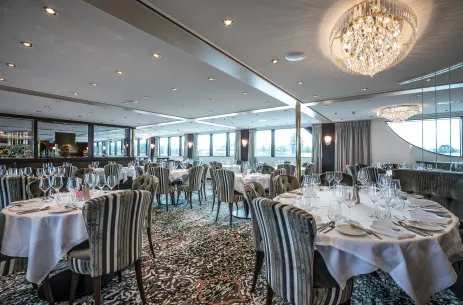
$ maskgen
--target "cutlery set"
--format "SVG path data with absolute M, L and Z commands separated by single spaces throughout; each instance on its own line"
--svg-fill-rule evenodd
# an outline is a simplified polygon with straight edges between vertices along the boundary
M 329 232 L 335 228 L 335 223 L 334 221 L 330 221 L 330 222 L 320 225 L 317 229 L 317 233 L 318 232 L 325 234 Z
M 400 226 L 406 229 L 407 230 L 412 232 L 418 235 L 425 237 L 429 236 L 433 236 L 433 234 L 413 228 L 409 226 L 402 221 L 399 220 L 398 223 L 394 222 L 392 223 L 398 226 Z
M 42 208 L 38 208 L 34 209 L 21 211 L 17 212 L 18 215 L 21 215 L 33 213 L 43 211 L 49 210 L 50 208 L 50 206 L 49 206 Z
M 350 223 L 349 225 L 354 228 L 361 230 L 365 232 L 369 235 L 372 235 L 376 237 L 381 240 L 383 239 L 379 236 L 379 235 L 374 232 L 363 227 L 359 225 L 353 224 L 355 223 Z

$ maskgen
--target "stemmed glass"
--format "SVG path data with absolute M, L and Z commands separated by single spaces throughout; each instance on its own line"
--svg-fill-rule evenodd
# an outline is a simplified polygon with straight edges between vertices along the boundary
M 334 186 L 333 187 L 333 194 L 335 198 L 336 201 L 340 204 L 341 204 L 344 202 L 345 194 L 345 185 L 339 184 Z
M 38 168 L 37 167 L 36 172 L 37 177 L 42 178 L 44 174 L 43 175 L 44 169 L 40 168 Z
M 393 190 L 396 196 L 398 196 L 400 195 L 401 187 L 400 180 L 398 179 L 391 179 L 390 182 L 390 186 Z
M 328 218 L 332 221 L 337 221 L 341 220 L 342 216 L 342 210 L 341 205 L 338 201 L 332 200 L 329 201 L 328 214 Z
M 59 204 L 60 190 L 63 185 L 63 181 L 61 176 L 55 176 L 57 175 L 53 176 L 52 176 L 50 180 L 52 189 L 54 190 L 57 195 L 56 202 L 58 204 Z
M 110 189 L 110 193 L 112 192 L 114 187 L 115 187 L 117 183 L 116 178 L 117 177 L 113 175 L 109 175 L 111 176 L 108 176 L 107 181 L 107 185 Z
M 335 171 L 334 174 L 334 179 L 338 185 L 339 183 L 340 185 L 341 180 L 342 182 L 343 177 L 341 172 L 339 171 Z
M 357 174 L 357 179 L 363 186 L 369 178 L 368 172 L 366 168 L 361 168 Z
M 64 177 L 66 172 L 66 168 L 64 167 L 58 167 L 57 174 L 58 176 L 63 177 Z
M 350 223 L 352 222 L 351 217 L 351 208 L 356 205 L 357 199 L 357 194 L 355 190 L 355 187 L 346 187 L 345 190 L 344 203 L 348 206 L 349 210 L 349 214 L 348 223 Z
M 96 179 L 95 174 L 91 173 L 86 173 L 88 174 L 84 174 L 83 181 L 85 185 L 91 189 L 93 188 L 96 182 Z
M 334 179 L 334 173 L 331 171 L 327 171 L 325 175 L 325 178 L 329 184 L 329 189 L 331 189 L 331 183 Z
M 367 195 L 374 205 L 374 215 L 370 215 L 370 217 L 376 217 L 376 213 L 377 207 L 376 208 L 377 203 L 381 197 L 381 189 L 374 183 L 370 186 L 369 187 L 367 193 Z
M 28 177 L 32 175 L 32 169 L 31 167 L 27 167 L 25 168 L 24 169 L 24 174 Z
M 100 191 L 100 195 L 101 194 L 103 190 L 106 185 L 106 178 L 104 174 L 103 173 L 96 175 L 96 184 Z
M 72 205 L 72 195 L 74 195 L 74 199 L 76 198 L 76 194 L 80 187 L 80 184 L 78 178 L 68 178 L 67 182 L 66 187 L 69 192 L 69 204 Z
M 94 161 L 95 168 L 98 168 L 99 164 L 99 161 Z
M 42 191 L 44 193 L 44 197 L 43 200 L 46 201 L 48 200 L 47 193 L 47 192 L 50 188 L 50 182 L 49 178 L 45 177 L 46 178 L 41 178 L 39 182 L 39 187 Z

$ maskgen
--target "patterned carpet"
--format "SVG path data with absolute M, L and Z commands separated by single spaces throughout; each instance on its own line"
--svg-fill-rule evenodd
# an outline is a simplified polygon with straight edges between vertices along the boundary
M 266 291 L 264 278 L 262 273 L 255 293 L 251 294 L 249 290 L 251 285 L 254 259 L 250 221 L 233 219 L 233 228 L 228 227 L 228 207 L 222 206 L 218 224 L 214 223 L 215 211 L 211 212 L 211 197 L 208 201 L 200 206 L 198 201 L 194 200 L 192 211 L 186 205 L 170 209 L 166 214 L 165 209 L 154 210 L 153 238 L 155 242 L 156 260 L 152 260 L 145 234 L 144 242 L 143 269 L 145 293 L 150 304 L 206 304 L 215 305 L 238 304 L 264 304 Z M 403 291 L 384 273 L 379 273 L 379 277 L 371 275 L 355 277 L 354 292 L 351 304 L 414 304 Z M 46 304 L 37 297 L 37 293 L 25 279 L 24 273 L 8 277 L 0 278 L 0 304 L 17 305 L 34 304 Z M 133 268 L 131 267 L 123 273 L 123 281 L 119 284 L 115 278 L 102 290 L 104 304 L 112 305 L 121 304 L 141 304 Z M 436 295 L 436 299 L 428 303 L 434 305 L 459 304 L 457 298 L 447 289 Z M 92 295 L 76 300 L 74 304 L 88 305 L 93 304 Z M 274 304 L 286 304 L 279 299 L 275 298 Z M 66 268 L 65 264 L 61 263 L 56 270 Z

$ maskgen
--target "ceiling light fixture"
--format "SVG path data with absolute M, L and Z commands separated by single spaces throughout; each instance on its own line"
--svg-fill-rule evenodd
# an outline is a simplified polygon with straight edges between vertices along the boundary
M 0 81 L 5 81 L 6 79 L 2 77 L 0 77 Z
M 313 95 L 314 98 L 317 98 L 319 96 L 317 95 Z
M 7 66 L 10 67 L 16 67 L 16 64 L 11 63 L 7 63 Z
M 21 42 L 22 45 L 26 47 L 31 48 L 32 47 L 32 43 L 28 42 Z
M 243 95 L 247 95 L 248 93 L 247 92 L 243 92 Z
M 77 96 L 78 94 L 78 92 L 73 92 L 73 94 Z
M 146 95 L 145 98 L 148 99 L 151 97 L 148 95 Z
M 216 79 L 212 77 L 209 77 L 208 80 L 213 81 Z
M 120 70 L 116 70 L 116 73 L 119 75 L 123 75 L 124 73 L 124 72 Z
M 293 51 L 291 52 L 290 52 L 285 55 L 285 59 L 289 61 L 294 61 L 292 62 L 299 61 L 305 59 L 306 55 L 303 52 Z
M 172 91 L 178 91 L 178 88 L 172 88 Z
M 426 81 L 429 82 L 433 80 L 433 78 L 427 78 Z
M 399 122 L 403 122 L 410 118 L 411 117 L 418 114 L 422 112 L 422 110 L 421 106 L 415 105 L 395 105 L 397 106 L 386 107 L 381 109 L 377 112 L 377 116 L 381 118 L 384 118 L 396 123 Z
M 304 83 L 302 81 L 298 81 L 298 82 L 296 83 L 300 85 Z
M 153 53 L 152 57 L 156 58 L 160 58 L 161 56 L 161 55 L 157 53 Z
M 208 100 L 212 102 L 213 100 L 214 99 L 210 99 Z
M 233 24 L 234 22 L 235 21 L 230 18 L 227 18 L 223 20 L 223 23 L 225 27 L 231 27 Z
M 91 85 L 95 87 L 97 87 L 97 83 L 92 83 Z
M 365 91 L 369 90 L 367 89 L 369 88 L 363 88 L 360 90 Z
M 43 8 L 47 14 L 52 15 L 58 15 L 57 11 L 54 9 L 50 7 L 46 7 L 48 6 L 44 7 Z
M 270 63 L 275 64 L 279 62 L 278 59 L 274 59 L 270 61 L 272 62 Z
M 372 76 L 379 72 L 389 69 L 403 60 L 414 46 L 417 36 L 417 16 L 409 6 L 397 0 L 366 0 L 352 7 L 341 16 L 333 27 L 329 40 L 331 59 L 338 68 L 347 73 L 357 75 L 367 75 Z

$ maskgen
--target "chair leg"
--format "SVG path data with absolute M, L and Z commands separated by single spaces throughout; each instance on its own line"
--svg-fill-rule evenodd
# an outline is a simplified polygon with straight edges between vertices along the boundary
M 219 221 L 218 220 L 219 213 L 221 202 L 222 201 L 218 201 L 218 204 L 216 217 L 215 222 Z
M 36 283 L 31 283 L 34 289 L 37 290 L 38 290 L 39 287 L 38 286 Z
M 201 194 L 200 196 L 201 191 L 198 191 L 198 197 L 200 205 L 201 205 Z
M 177 200 L 176 204 L 178 205 L 179 201 L 180 191 L 177 191 Z
M 118 278 L 118 283 L 121 283 L 122 281 L 122 271 L 120 270 L 116 272 L 116 274 Z
M 155 254 L 153 244 L 151 232 L 151 228 L 149 226 L 147 229 L 147 234 L 149 242 L 150 248 L 153 258 L 154 260 L 155 258 Z
M 95 305 L 101 305 L 101 277 L 99 276 L 93 278 L 94 298 Z
M 210 211 L 213 211 L 215 204 L 215 192 L 213 192 L 213 199 L 212 210 Z
M 188 192 L 190 207 L 191 210 L 192 208 L 192 192 Z
M 135 266 L 136 276 L 138 287 L 143 304 L 145 304 L 147 303 L 145 297 L 144 289 L 143 284 L 142 274 L 141 265 L 141 259 L 140 259 L 135 262 Z
M 42 288 L 44 292 L 46 299 L 49 305 L 54 304 L 54 301 L 50 285 L 49 279 L 49 275 L 47 275 L 47 277 L 43 280 L 42 284 Z
M 75 298 L 77 288 L 80 275 L 81 274 L 75 273 L 77 272 L 72 272 L 71 285 L 70 295 L 69 300 L 69 305 L 72 305 Z
M 230 217 L 229 224 L 231 228 L 232 225 L 232 219 L 233 207 L 233 203 L 229 203 L 229 219 Z
M 251 288 L 251 293 L 254 293 L 257 282 L 258 277 L 260 273 L 262 267 L 264 256 L 264 252 L 262 251 L 256 251 L 255 254 L 255 266 L 254 271 L 253 280 Z
M 267 283 L 267 292 L 266 301 L 266 305 L 270 305 L 272 304 L 273 296 L 274 293 L 271 287 Z
M 168 211 L 168 207 L 169 203 L 168 193 L 165 194 L 166 200 L 166 213 Z

